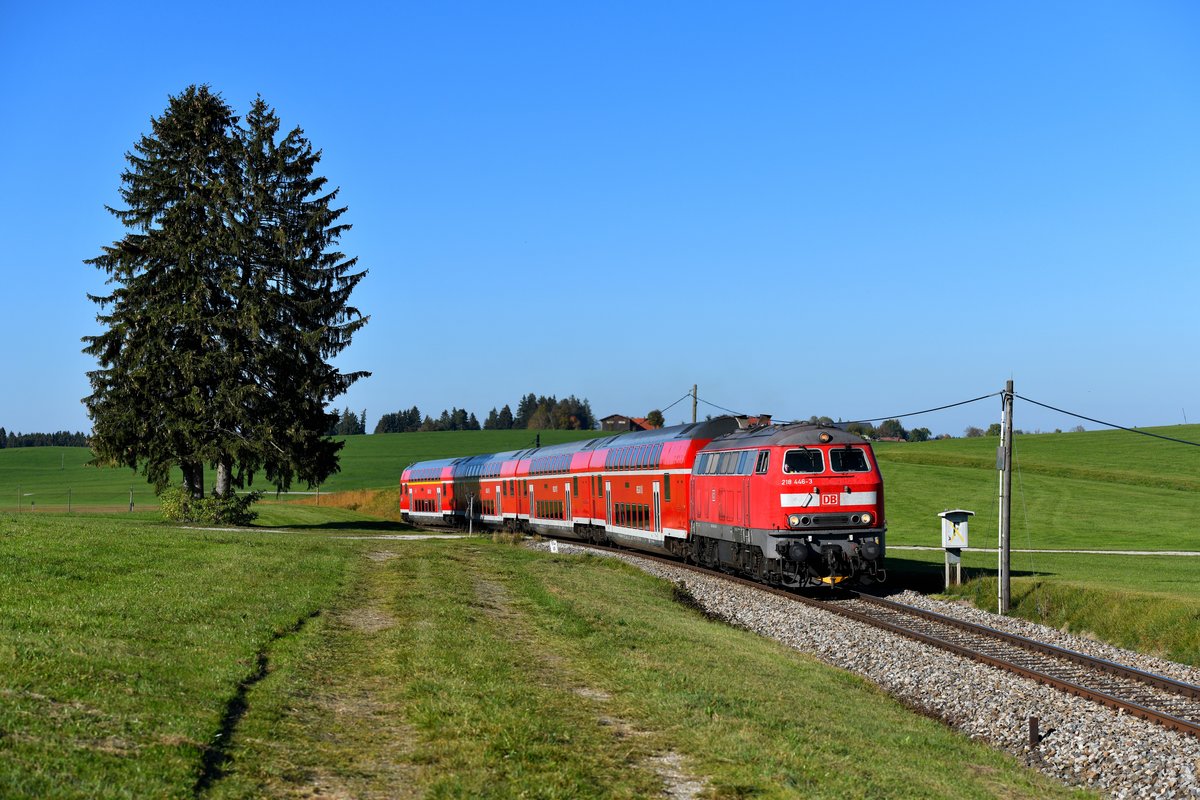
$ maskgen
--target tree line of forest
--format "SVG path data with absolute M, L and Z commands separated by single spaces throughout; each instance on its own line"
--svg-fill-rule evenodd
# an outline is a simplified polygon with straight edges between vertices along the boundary
M 898 419 L 888 419 L 875 426 L 867 422 L 853 422 L 845 425 L 845 430 L 850 433 L 874 440 L 923 442 L 932 439 L 947 439 L 954 438 L 949 434 L 942 434 L 934 436 L 926 426 L 907 430 Z M 1001 436 L 1001 423 L 992 423 L 986 430 L 976 426 L 968 426 L 963 433 L 963 438 L 994 437 Z M 829 425 L 835 424 L 831 418 L 814 416 L 804 422 Z M 1076 426 L 1070 432 L 1081 432 L 1085 430 L 1082 426 Z M 1014 428 L 1014 435 L 1023 435 L 1025 431 Z M 1062 433 L 1062 429 L 1056 429 L 1054 433 Z
M 520 399 L 515 414 L 507 403 L 500 409 L 492 408 L 481 425 L 474 414 L 458 408 L 443 410 L 437 418 L 422 414 L 416 405 L 409 409 L 383 415 L 373 433 L 392 433 L 465 430 L 551 429 L 564 430 L 592 430 L 598 424 L 587 399 L 580 400 L 573 395 L 560 399 L 554 396 L 541 396 L 530 393 Z M 357 433 L 366 433 L 364 410 Z M 355 415 L 348 409 L 341 414 L 341 420 Z
M 25 433 L 6 431 L 5 427 L 0 427 L 0 449 L 11 448 L 57 446 L 78 447 L 89 447 L 89 437 L 81 432 L 58 431 L 53 433 Z

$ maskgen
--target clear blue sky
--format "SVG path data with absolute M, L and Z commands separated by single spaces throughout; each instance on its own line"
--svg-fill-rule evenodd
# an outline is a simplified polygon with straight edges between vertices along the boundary
M 1200 421 L 1200 323 L 1200 7 L 1188 2 L 968 3 L 222 3 L 29 3 L 0 0 L 0 219 L 3 223 L 0 425 L 21 431 L 90 428 L 80 399 L 89 392 L 79 337 L 99 331 L 87 293 L 103 289 L 101 273 L 82 263 L 123 232 L 103 206 L 116 203 L 124 155 L 176 92 L 207 82 L 242 114 L 258 92 L 326 153 L 320 171 L 341 189 L 353 230 L 342 243 L 370 272 L 354 299 L 373 318 L 338 364 L 375 373 L 336 403 L 378 415 L 417 404 L 427 414 L 460 405 L 480 416 L 529 392 L 587 397 L 598 416 L 662 408 L 699 384 L 702 398 L 729 408 L 790 418 L 821 414 L 850 419 L 899 414 L 996 391 L 1011 377 L 1020 394 L 1123 425 Z M 998 420 L 998 399 L 904 422 L 954 434 Z M 1029 430 L 1073 427 L 1076 421 L 1019 402 L 1015 424 Z M 672 424 L 691 414 L 686 400 L 666 414 Z

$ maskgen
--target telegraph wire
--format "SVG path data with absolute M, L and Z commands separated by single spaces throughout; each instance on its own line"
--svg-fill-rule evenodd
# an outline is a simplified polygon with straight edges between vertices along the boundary
M 1001 390 L 983 396 L 948 404 L 933 408 L 902 414 L 876 417 L 840 422 L 837 424 L 859 424 L 879 422 L 889 419 L 900 419 L 944 410 L 977 402 L 1001 395 Z M 702 398 L 696 398 L 701 402 L 736 416 L 742 416 L 741 413 L 718 405 Z M 779 420 L 780 424 L 789 424 L 794 421 Z
M 697 397 L 697 400 L 708 405 L 736 416 L 745 416 L 744 414 L 732 410 L 703 399 Z
M 888 419 L 898 419 L 930 413 L 956 407 L 970 404 L 1001 395 L 1003 393 L 998 391 L 986 395 L 941 406 L 920 411 L 912 412 L 884 417 L 876 417 L 865 419 L 849 421 L 841 424 L 846 424 L 882 422 Z
M 1150 437 L 1187 445 L 1200 447 L 1200 443 L 1163 435 L 1124 426 L 1090 417 L 1037 401 L 1014 392 L 1013 396 L 1023 401 L 1066 415 L 1108 427 Z M 888 419 L 901 419 L 935 412 L 966 405 L 1002 395 L 1002 390 L 977 397 L 924 410 L 895 415 L 874 417 L 838 423 L 844 425 L 882 422 Z M 736 416 L 744 416 L 741 413 L 700 398 L 695 398 L 700 402 Z M 690 396 L 689 392 L 666 408 L 668 409 Z M 780 424 L 788 424 L 787 421 L 780 420 Z
M 1073 417 L 1109 427 L 1137 434 L 1165 440 L 1187 445 L 1200 447 L 1200 443 L 1157 434 L 1142 430 L 1123 426 L 1086 416 L 1049 405 L 1023 396 L 1014 392 L 1013 396 L 1022 400 L 1047 409 Z
M 687 398 L 692 396 L 692 393 L 690 391 L 671 404 L 660 410 L 664 415 L 671 408 L 675 405 Z

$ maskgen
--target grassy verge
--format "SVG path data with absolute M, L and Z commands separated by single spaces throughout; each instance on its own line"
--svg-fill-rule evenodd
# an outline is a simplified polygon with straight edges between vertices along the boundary
M 240 725 L 230 768 L 213 796 L 643 797 L 690 782 L 719 797 L 1043 797 L 1069 794 L 1009 758 L 907 711 L 863 681 L 747 633 L 710 621 L 673 600 L 672 586 L 607 559 L 547 556 L 479 539 L 448 542 L 369 544 L 352 588 L 277 661 L 272 672 L 248 693 L 249 711 Z
M 351 545 L 316 538 L 266 534 L 186 531 L 137 520 L 0 515 L 0 797 L 191 797 L 207 765 L 218 768 L 223 746 L 217 735 L 227 723 L 243 682 L 255 674 L 260 656 L 327 605 L 343 583 Z

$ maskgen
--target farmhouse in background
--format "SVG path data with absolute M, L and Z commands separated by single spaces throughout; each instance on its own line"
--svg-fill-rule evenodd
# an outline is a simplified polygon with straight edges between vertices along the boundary
M 621 415 L 614 414 L 601 419 L 601 429 L 604 431 L 610 431 L 617 432 L 651 430 L 656 429 L 645 418 L 633 417 L 628 417 Z

